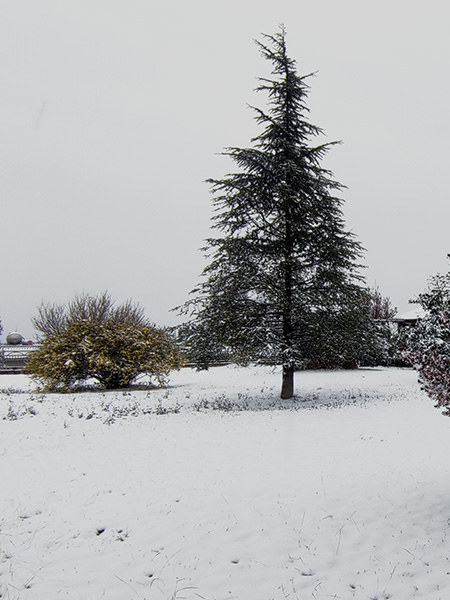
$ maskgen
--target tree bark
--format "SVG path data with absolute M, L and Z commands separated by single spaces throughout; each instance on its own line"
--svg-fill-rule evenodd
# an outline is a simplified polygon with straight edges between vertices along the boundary
M 291 399 L 294 395 L 294 366 L 283 366 L 282 380 L 281 399 Z
M 293 247 L 292 222 L 290 202 L 290 198 L 286 198 L 284 209 L 285 228 L 284 251 L 284 274 L 283 322 L 283 371 L 282 380 L 281 399 L 289 399 L 293 397 L 294 393 L 293 332 L 292 312 L 293 306 L 293 270 L 292 266 L 293 260 Z

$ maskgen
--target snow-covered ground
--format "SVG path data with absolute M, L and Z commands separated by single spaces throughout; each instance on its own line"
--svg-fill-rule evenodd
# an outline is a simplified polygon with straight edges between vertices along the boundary
M 279 403 L 280 374 L 267 368 L 222 367 L 199 373 L 185 369 L 173 375 L 170 388 L 150 391 L 39 395 L 25 376 L 0 376 L 0 598 L 40 600 L 66 599 L 81 600 L 229 600 L 412 599 L 450 599 L 450 422 L 419 389 L 414 371 L 390 369 L 299 373 L 296 377 L 297 401 Z

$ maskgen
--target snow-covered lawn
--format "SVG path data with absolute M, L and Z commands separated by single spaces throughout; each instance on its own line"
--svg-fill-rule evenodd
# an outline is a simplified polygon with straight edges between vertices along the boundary
M 450 422 L 419 389 L 414 371 L 391 369 L 300 373 L 296 375 L 297 402 L 278 403 L 280 374 L 265 368 L 222 367 L 199 373 L 184 369 L 172 377 L 171 387 L 165 390 L 54 395 L 36 394 L 25 376 L 0 376 L 0 596 L 7 599 L 42 600 L 70 599 L 77 600 L 204 600 L 406 599 L 450 599 Z

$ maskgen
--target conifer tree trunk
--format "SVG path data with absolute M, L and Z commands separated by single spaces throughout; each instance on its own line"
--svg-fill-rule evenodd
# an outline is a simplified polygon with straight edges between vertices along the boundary
M 282 379 L 281 399 L 289 399 L 293 397 L 294 393 L 294 366 L 290 365 L 283 366 Z
M 293 353 L 294 349 L 293 338 L 293 324 L 292 319 L 293 297 L 293 281 L 292 264 L 293 242 L 290 203 L 289 199 L 286 199 L 284 211 L 285 215 L 284 263 L 284 291 L 283 326 L 283 336 L 284 354 L 282 368 L 282 387 L 280 395 L 282 399 L 289 399 L 293 397 L 294 393 L 294 374 Z

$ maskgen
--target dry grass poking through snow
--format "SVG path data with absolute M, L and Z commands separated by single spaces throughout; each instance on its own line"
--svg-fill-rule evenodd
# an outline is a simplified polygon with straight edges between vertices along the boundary
M 419 389 L 414 372 L 406 370 L 365 370 L 350 372 L 309 372 L 297 374 L 298 399 L 293 403 L 278 404 L 279 374 L 263 368 L 242 369 L 231 367 L 200 373 L 184 370 L 174 376 L 172 386 L 165 390 L 55 395 L 33 394 L 28 380 L 22 376 L 0 377 L 0 484 L 0 597 L 5 599 L 142 600 L 325 600 L 450 599 L 450 420 L 441 415 Z

